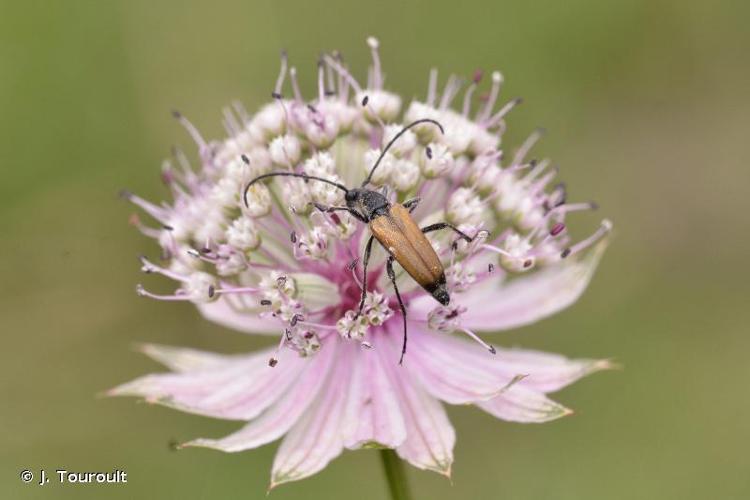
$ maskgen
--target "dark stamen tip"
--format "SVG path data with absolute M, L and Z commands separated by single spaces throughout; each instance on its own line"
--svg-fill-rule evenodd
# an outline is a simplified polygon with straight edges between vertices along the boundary
M 481 80 L 483 76 L 484 71 L 480 69 L 476 69 L 474 73 L 472 79 L 473 83 L 478 84 Z
M 241 159 L 245 164 L 249 165 L 250 163 L 250 161 L 246 154 L 241 154 Z
M 518 97 L 514 99 L 513 100 L 514 105 L 518 105 L 524 102 L 522 97 Z
M 161 226 L 163 227 L 162 228 L 168 231 L 173 231 L 175 227 L 165 224 Z
M 296 243 L 297 239 L 297 236 L 295 231 L 292 231 L 290 235 L 290 239 L 292 243 Z
M 363 107 L 368 105 L 369 100 L 369 96 L 365 95 L 361 103 Z
M 281 100 L 282 99 L 282 95 L 280 93 L 276 92 L 272 92 L 271 95 L 273 99 Z
M 432 159 L 433 158 L 432 149 L 428 146 L 425 151 L 426 152 L 426 156 L 430 159 Z
M 180 119 L 182 118 L 182 114 L 178 110 L 174 110 L 174 108 L 171 112 L 172 116 L 176 119 Z
M 278 362 L 278 360 L 274 358 L 270 358 L 268 364 L 272 368 L 276 366 Z
M 550 231 L 550 235 L 552 236 L 556 236 L 562 232 L 565 228 L 565 224 L 561 223 L 558 223 L 554 225 Z
M 133 193 L 126 189 L 122 189 L 118 192 L 118 196 L 122 199 L 129 200 L 131 200 L 133 196 Z
M 523 266 L 525 268 L 530 268 L 533 263 L 534 262 L 530 259 L 526 259 L 528 260 L 524 261 Z
M 571 248 L 567 248 L 563 250 L 560 256 L 564 259 L 565 258 L 569 256 L 571 252 Z
M 496 350 L 494 346 L 490 345 L 489 348 L 489 352 L 493 354 L 494 355 L 496 354 Z
M 598 210 L 599 206 L 597 202 L 592 201 L 588 203 L 591 210 Z
M 493 272 L 495 267 L 494 264 L 490 263 L 488 265 L 488 273 L 492 273 Z
M 260 302 L 261 305 L 263 306 L 267 306 L 271 305 L 271 301 L 267 299 L 262 299 Z
M 213 298 L 215 294 L 216 291 L 214 286 L 212 285 L 211 284 L 208 288 L 208 296 L 209 298 Z

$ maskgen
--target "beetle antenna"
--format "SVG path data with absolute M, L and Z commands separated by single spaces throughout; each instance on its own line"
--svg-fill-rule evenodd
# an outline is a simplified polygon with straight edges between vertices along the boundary
M 342 190 L 346 193 L 349 191 L 346 187 L 338 183 L 323 178 L 300 173 L 284 172 L 273 172 L 258 176 L 249 182 L 245 188 L 243 194 L 243 199 L 246 207 L 249 207 L 247 198 L 247 194 L 251 186 L 262 179 L 277 176 L 297 177 L 306 180 L 304 181 L 315 180 L 332 185 Z
M 437 126 L 440 130 L 441 134 L 444 134 L 444 130 L 441 124 L 436 120 L 428 118 L 423 118 L 415 121 L 403 127 L 387 144 L 371 169 L 368 176 L 362 184 L 363 187 L 370 183 L 372 177 L 374 172 L 386 154 L 396 141 L 407 131 L 417 125 L 424 123 L 431 123 Z

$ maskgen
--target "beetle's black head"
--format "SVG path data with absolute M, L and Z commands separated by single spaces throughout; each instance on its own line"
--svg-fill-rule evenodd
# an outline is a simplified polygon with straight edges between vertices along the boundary
M 347 207 L 356 211 L 363 215 L 366 220 L 369 221 L 378 216 L 387 213 L 388 209 L 390 205 L 387 199 L 381 193 L 364 188 L 354 188 L 348 190 L 345 195 Z

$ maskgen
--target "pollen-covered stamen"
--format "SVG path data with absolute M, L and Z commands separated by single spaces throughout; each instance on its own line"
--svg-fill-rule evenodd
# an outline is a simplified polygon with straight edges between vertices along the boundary
M 466 307 L 459 305 L 450 305 L 448 306 L 438 306 L 428 313 L 427 324 L 430 329 L 443 333 L 451 333 L 460 328 L 461 320 L 460 316 L 467 311 Z
M 370 292 L 366 298 L 363 308 L 363 313 L 370 325 L 378 326 L 381 325 L 391 317 L 393 313 L 388 304 L 388 298 L 378 292 Z
M 478 343 L 486 349 L 492 354 L 496 354 L 496 349 L 491 345 L 487 343 L 483 340 L 476 334 L 472 331 L 466 328 L 462 327 L 458 330 L 464 333 L 470 338 Z
M 502 248 L 494 245 L 486 244 L 482 247 L 500 255 L 500 264 L 506 271 L 519 273 L 527 271 L 533 268 L 536 259 L 532 251 L 534 247 L 528 238 L 522 238 L 518 233 L 512 232 L 504 239 Z
M 157 273 L 179 282 L 186 282 L 188 278 L 185 276 L 174 272 L 152 263 L 144 256 L 139 256 L 139 259 L 142 264 L 141 271 L 148 274 Z
M 304 103 L 304 100 L 298 84 L 296 67 L 292 66 L 289 70 L 290 79 L 294 97 L 297 103 Z
M 286 75 L 287 71 L 288 59 L 286 50 L 282 50 L 281 55 L 281 59 L 280 70 L 272 95 L 273 98 L 278 99 L 282 99 L 282 90 Z
M 471 84 L 468 87 L 465 93 L 464 98 L 462 110 L 462 114 L 466 119 L 469 114 L 471 106 L 471 100 L 474 93 L 482 77 L 482 71 L 480 70 L 475 71 Z
M 545 129 L 537 128 L 529 136 L 521 145 L 517 150 L 512 160 L 511 166 L 513 166 L 522 164 L 526 156 L 531 149 L 539 140 L 545 132 Z
M 495 105 L 495 103 L 499 94 L 500 88 L 503 82 L 503 75 L 498 71 L 494 71 L 492 74 L 492 85 L 489 96 L 483 108 L 477 115 L 475 121 L 480 122 L 478 123 L 484 122 L 489 118 Z
M 461 80 L 454 75 L 450 75 L 445 85 L 442 96 L 441 100 L 438 107 L 441 110 L 446 110 L 450 105 L 450 104 L 458 93 L 461 87 Z
M 380 59 L 378 50 L 379 46 L 378 40 L 374 37 L 367 37 L 367 43 L 371 50 L 373 63 L 372 68 L 372 89 L 381 89 L 383 85 L 383 78 Z
M 347 339 L 353 339 L 361 342 L 364 339 L 369 327 L 369 323 L 367 317 L 363 315 L 358 315 L 354 310 L 349 310 L 336 322 L 336 329 L 341 337 Z
M 202 158 L 208 153 L 208 146 L 206 142 L 195 126 L 177 110 L 173 110 L 172 115 L 186 130 L 198 147 Z
M 504 117 L 512 110 L 523 102 L 523 98 L 515 98 L 507 103 L 489 119 L 481 123 L 485 128 L 490 129 L 497 127 L 502 127 L 499 131 L 501 135 L 504 131 Z
M 156 220 L 163 224 L 167 224 L 169 217 L 169 211 L 150 202 L 126 190 L 121 190 L 119 195 L 123 198 L 138 206 Z
M 298 242 L 294 247 L 294 257 L 298 259 L 306 259 L 321 260 L 326 258 L 329 245 L 327 232 L 320 227 L 315 226 L 307 233 L 300 236 Z
M 426 100 L 426 104 L 431 107 L 434 107 L 437 94 L 437 89 L 438 71 L 436 68 L 432 68 L 429 74 L 428 91 Z
M 591 235 L 587 238 L 568 248 L 564 249 L 561 253 L 560 257 L 563 258 L 579 253 L 592 245 L 598 241 L 611 231 L 613 226 L 610 220 L 606 219 L 601 222 L 600 227 Z
M 476 280 L 477 278 L 476 274 L 469 269 L 461 262 L 452 263 L 446 271 L 446 278 L 450 292 L 463 292 L 469 289 Z
M 137 228 L 139 232 L 140 232 L 146 236 L 156 239 L 160 238 L 162 232 L 157 229 L 149 227 L 143 224 L 137 214 L 135 212 L 129 216 L 128 221 L 129 224 Z
M 174 301 L 183 300 L 188 300 L 195 303 L 205 303 L 210 302 L 216 299 L 217 281 L 211 274 L 196 271 L 183 279 L 181 286 L 174 295 L 159 295 L 146 291 L 140 283 L 136 289 L 138 295 L 160 300 Z

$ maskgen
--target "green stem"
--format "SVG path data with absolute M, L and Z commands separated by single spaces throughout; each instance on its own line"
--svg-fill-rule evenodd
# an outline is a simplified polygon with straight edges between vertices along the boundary
M 411 498 L 407 482 L 406 473 L 403 462 L 392 449 L 383 449 L 379 451 L 386 475 L 390 493 L 393 500 L 410 500 Z

